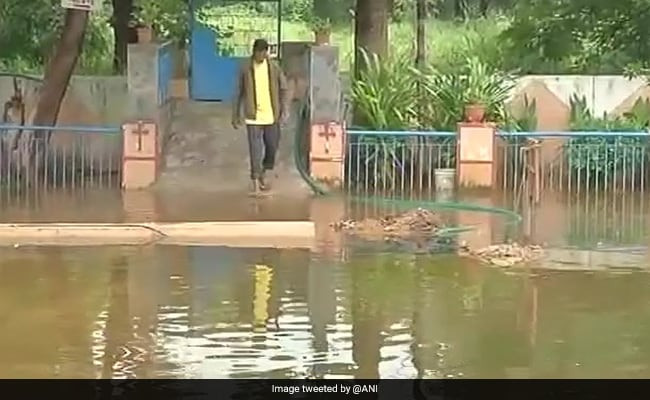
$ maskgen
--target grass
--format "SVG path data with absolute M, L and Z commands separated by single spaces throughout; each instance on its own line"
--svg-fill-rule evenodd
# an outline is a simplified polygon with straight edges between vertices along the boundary
M 430 64 L 444 70 L 449 70 L 465 64 L 468 55 L 472 55 L 492 65 L 499 65 L 502 54 L 497 36 L 508 26 L 508 19 L 504 17 L 491 17 L 484 19 L 478 19 L 462 23 L 429 19 L 426 26 L 427 57 Z M 237 18 L 236 27 L 239 31 L 230 38 L 221 39 L 244 50 L 243 43 L 251 43 L 257 36 L 267 36 L 271 40 L 275 41 L 277 25 L 275 19 L 269 17 Z M 332 31 L 332 44 L 340 49 L 341 67 L 343 71 L 350 70 L 354 57 L 354 33 L 353 20 L 350 23 L 334 27 Z M 411 23 L 391 23 L 389 27 L 390 52 L 400 53 L 413 50 L 415 44 L 415 25 Z M 312 41 L 314 37 L 309 25 L 304 22 L 282 21 L 282 41 Z M 209 26 L 234 25 L 230 20 L 210 19 Z
M 463 23 L 437 20 L 433 19 L 428 21 L 426 27 L 427 61 L 432 65 L 444 70 L 448 70 L 464 64 L 468 54 L 472 53 L 481 59 L 491 63 L 498 62 L 498 58 L 501 53 L 499 49 L 497 36 L 507 27 L 507 20 L 494 18 L 475 20 Z M 340 53 L 342 70 L 349 70 L 353 62 L 354 56 L 354 33 L 352 23 L 348 26 L 339 26 L 332 30 L 332 45 L 339 47 Z M 411 51 L 415 46 L 415 24 L 403 23 L 391 23 L 389 27 L 389 34 L 390 52 L 398 52 Z M 293 22 L 285 22 L 283 26 L 282 41 L 293 40 L 313 40 L 313 35 L 308 26 L 304 24 Z

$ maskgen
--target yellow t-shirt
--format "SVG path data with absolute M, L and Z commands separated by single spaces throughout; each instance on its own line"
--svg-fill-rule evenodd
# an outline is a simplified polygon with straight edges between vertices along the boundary
M 256 102 L 256 118 L 253 120 L 247 120 L 244 122 L 248 125 L 270 125 L 274 124 L 274 116 L 270 90 L 269 73 L 269 67 L 268 62 L 265 60 L 260 63 L 253 62 L 253 69 L 255 86 Z

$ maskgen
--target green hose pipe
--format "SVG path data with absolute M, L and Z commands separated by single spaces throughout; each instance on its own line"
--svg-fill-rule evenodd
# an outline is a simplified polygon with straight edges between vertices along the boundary
M 469 203 L 459 202 L 441 202 L 421 200 L 391 199 L 373 196 L 369 197 L 365 197 L 353 196 L 352 200 L 363 202 L 376 202 L 394 206 L 405 209 L 412 208 L 422 208 L 432 210 L 438 210 L 443 209 L 460 211 L 481 212 L 505 216 L 509 221 L 508 224 L 517 224 L 523 219 L 518 213 L 504 208 L 484 206 Z M 329 196 L 333 195 L 332 191 L 322 186 L 309 175 L 302 152 L 304 136 L 309 129 L 308 123 L 309 121 L 309 106 L 303 102 L 300 106 L 296 133 L 294 137 L 294 163 L 301 177 L 316 196 Z M 456 227 L 448 227 L 439 232 L 439 236 L 452 236 L 475 229 L 475 227 L 469 226 L 460 226 Z

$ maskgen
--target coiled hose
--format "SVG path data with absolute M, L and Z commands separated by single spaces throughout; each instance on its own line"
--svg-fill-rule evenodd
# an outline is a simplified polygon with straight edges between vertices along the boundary
M 415 208 L 421 208 L 431 210 L 444 210 L 478 212 L 488 213 L 502 216 L 506 218 L 506 225 L 517 224 L 522 220 L 522 216 L 513 211 L 503 208 L 483 206 L 469 203 L 459 202 L 442 202 L 423 200 L 391 199 L 376 196 L 362 197 L 354 196 L 352 199 L 359 202 L 370 202 L 382 204 L 402 209 Z M 309 105 L 304 101 L 299 107 L 299 111 L 297 117 L 297 128 L 294 137 L 294 163 L 301 177 L 311 190 L 317 196 L 329 196 L 335 194 L 315 181 L 307 171 L 306 158 L 302 152 L 304 143 L 305 133 L 308 129 L 309 115 Z M 458 226 L 456 227 L 448 227 L 439 232 L 439 236 L 451 236 L 477 228 L 474 226 Z

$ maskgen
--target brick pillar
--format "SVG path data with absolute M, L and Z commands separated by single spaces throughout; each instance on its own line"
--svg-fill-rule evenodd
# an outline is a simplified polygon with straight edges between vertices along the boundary
M 122 189 L 142 189 L 150 186 L 155 183 L 158 175 L 160 153 L 158 129 L 155 123 L 151 122 L 138 121 L 134 123 L 128 123 L 123 126 L 123 150 Z
M 342 112 L 341 91 L 338 48 L 329 46 L 311 46 L 309 54 L 309 79 L 308 94 L 310 102 L 310 113 L 309 117 L 310 125 L 310 169 L 312 177 L 325 183 L 333 189 L 337 189 L 341 187 L 344 181 L 344 168 L 345 132 Z
M 496 130 L 494 125 L 487 123 L 460 123 L 458 126 L 457 155 L 457 181 L 459 187 L 480 188 L 492 188 L 496 186 L 497 169 L 496 160 Z
M 327 123 L 323 124 L 315 124 L 311 126 L 310 137 L 311 148 L 310 149 L 310 171 L 313 178 L 326 184 L 332 188 L 336 189 L 341 188 L 344 180 L 344 151 L 345 145 L 344 130 L 341 124 L 337 123 Z

